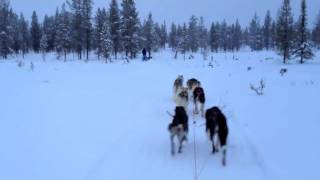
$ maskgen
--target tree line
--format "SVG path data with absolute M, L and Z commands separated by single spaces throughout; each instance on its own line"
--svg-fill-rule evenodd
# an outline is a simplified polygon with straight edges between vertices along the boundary
M 145 48 L 149 53 L 164 49 L 168 45 L 176 54 L 180 53 L 184 55 L 188 52 L 199 52 L 238 51 L 245 46 L 249 46 L 252 51 L 269 50 L 275 50 L 282 56 L 284 64 L 292 57 L 299 57 L 301 63 L 313 57 L 313 50 L 320 47 L 320 13 L 313 28 L 309 30 L 307 15 L 306 0 L 301 0 L 301 12 L 298 20 L 294 21 L 290 4 L 290 0 L 283 0 L 276 19 L 272 19 L 270 12 L 266 12 L 263 23 L 255 13 L 248 27 L 242 27 L 238 21 L 228 24 L 225 20 L 221 22 L 214 22 L 207 28 L 203 17 L 191 16 L 188 23 L 178 24 L 172 23 L 168 29 L 165 23 L 154 22 L 151 12 L 145 20 L 141 21 L 134 0 L 121 0 L 120 6 L 117 0 L 112 0 L 107 8 L 99 8 L 93 15 L 93 0 L 69 0 L 56 10 L 55 14 L 51 16 L 46 15 L 40 23 L 36 11 L 33 12 L 30 24 L 21 12 L 20 16 L 11 9 L 9 0 L 0 0 L 0 56 L 4 59 L 11 55 L 19 54 L 23 56 L 31 51 L 38 53 L 56 52 L 58 58 L 66 60 L 68 53 L 75 53 L 79 59 L 89 59 L 90 52 L 95 52 L 97 57 L 110 61 L 112 56 L 116 60 L 120 56 L 132 59 L 136 58 L 141 49 Z

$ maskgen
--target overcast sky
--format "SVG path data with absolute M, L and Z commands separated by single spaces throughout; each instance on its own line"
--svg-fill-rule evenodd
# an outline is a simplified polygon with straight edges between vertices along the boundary
M 270 10 L 273 16 L 275 17 L 280 6 L 281 6 L 282 0 L 135 0 L 141 18 L 145 18 L 149 12 L 152 12 L 154 19 L 159 22 L 166 21 L 168 25 L 172 22 L 182 23 L 188 20 L 192 14 L 205 17 L 206 24 L 217 20 L 221 21 L 224 19 L 228 22 L 234 22 L 237 18 L 242 25 L 247 25 L 256 11 L 262 21 L 267 10 Z M 54 14 L 56 7 L 60 6 L 66 0 L 11 0 L 11 5 L 16 12 L 23 12 L 25 16 L 30 17 L 33 10 L 37 11 L 41 19 L 46 14 Z M 308 12 L 311 25 L 315 23 L 316 16 L 319 14 L 320 6 L 320 0 L 307 0 Z M 298 17 L 300 9 L 300 0 L 291 0 L 291 5 L 296 19 Z M 108 7 L 111 0 L 93 0 L 95 9 L 98 7 Z M 119 0 L 119 6 L 121 1 Z

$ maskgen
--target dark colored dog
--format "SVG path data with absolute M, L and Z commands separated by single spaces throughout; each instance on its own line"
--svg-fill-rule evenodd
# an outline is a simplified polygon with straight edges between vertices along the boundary
M 200 103 L 200 107 L 201 115 L 204 116 L 204 107 L 206 99 L 205 100 L 205 95 L 204 91 L 202 87 L 196 87 L 193 92 L 193 99 L 195 107 L 194 112 L 196 114 L 200 113 L 199 112 L 198 107 L 198 103 Z
M 207 110 L 206 113 L 206 130 L 212 143 L 212 153 L 218 152 L 219 148 L 219 145 L 216 145 L 215 139 L 220 142 L 220 146 L 222 149 L 223 153 L 223 157 L 222 162 L 225 167 L 226 163 L 226 149 L 228 134 L 229 132 L 226 118 L 225 116 L 218 107 L 214 107 L 212 108 Z
M 170 123 L 168 128 L 170 132 L 171 148 L 171 152 L 173 156 L 175 153 L 175 145 L 174 140 L 175 136 L 177 136 L 179 143 L 179 148 L 178 153 L 182 153 L 182 146 L 183 142 L 187 140 L 188 128 L 188 117 L 184 107 L 180 106 L 182 107 L 178 106 L 180 107 L 176 107 L 175 111 L 175 115 L 173 116 L 173 120 L 171 124 Z

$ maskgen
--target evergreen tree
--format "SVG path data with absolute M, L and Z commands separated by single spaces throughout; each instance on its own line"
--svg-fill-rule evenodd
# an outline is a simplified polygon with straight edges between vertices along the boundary
M 169 35 L 169 47 L 173 49 L 174 50 L 177 46 L 178 43 L 177 40 L 178 42 L 177 38 L 178 40 L 177 35 L 177 26 L 173 23 L 172 22 L 171 29 Z
M 110 29 L 112 38 L 113 50 L 115 57 L 117 60 L 117 55 L 121 50 L 121 35 L 120 22 L 120 13 L 118 5 L 117 0 L 112 0 L 110 7 L 109 13 L 111 14 L 109 15 L 110 21 Z
M 28 52 L 29 48 L 29 28 L 28 23 L 25 19 L 22 13 L 20 14 L 19 23 L 19 33 L 18 38 L 19 36 L 19 41 L 21 52 L 24 59 L 24 55 Z
M 31 26 L 31 37 L 32 47 L 34 51 L 34 52 L 38 53 L 40 48 L 41 32 L 40 26 L 38 21 L 38 17 L 35 11 L 33 11 Z
M 189 32 L 186 24 L 184 23 L 183 27 L 179 26 L 178 25 L 177 34 L 178 39 L 177 44 L 178 42 L 177 47 L 177 48 L 176 52 L 180 51 L 184 56 L 184 60 L 186 58 L 185 56 L 187 51 L 190 49 L 190 32 Z
M 45 61 L 47 51 L 49 46 L 48 43 L 48 39 L 46 34 L 43 34 L 40 41 L 40 49 L 39 49 L 42 54 L 43 57 L 43 61 Z
M 271 26 L 270 33 L 270 39 L 271 39 L 270 43 L 270 47 L 273 49 L 275 49 L 276 45 L 276 41 L 277 37 L 276 32 L 277 34 L 277 26 L 275 21 L 273 21 Z
M 108 20 L 108 18 L 107 13 L 105 9 L 102 9 L 102 10 L 99 8 L 95 17 L 95 38 L 94 38 L 95 40 L 96 52 L 98 56 L 98 59 L 100 59 L 100 56 L 102 52 L 104 47 L 103 46 L 104 44 L 102 36 L 103 36 L 103 32 L 105 29 L 105 27 L 104 27 Z
M 311 44 L 308 37 L 309 31 L 308 33 L 307 25 L 308 27 L 307 21 L 307 17 L 306 0 L 302 0 L 301 7 L 301 14 L 298 22 L 298 26 L 296 39 L 295 46 L 294 56 L 300 58 L 300 63 L 303 64 L 305 59 L 311 59 L 314 55 L 312 51 Z
M 155 23 L 154 26 L 154 36 L 153 34 L 154 41 L 153 39 L 154 43 L 154 51 L 158 51 L 159 48 L 160 50 L 161 46 L 161 38 L 162 34 L 160 25 L 157 23 Z
M 213 51 L 218 52 L 219 44 L 219 24 L 212 23 L 210 30 L 210 36 L 209 40 L 210 38 L 209 42 L 212 53 Z
M 228 26 L 225 20 L 221 23 L 220 32 L 219 44 L 220 48 L 224 50 L 224 52 L 226 52 L 228 47 L 228 39 L 227 35 L 228 36 L 227 32 L 228 30 Z
M 167 47 L 166 46 L 166 45 L 168 38 L 166 23 L 164 22 L 165 23 L 161 25 L 160 32 L 161 32 L 160 35 L 160 46 L 163 48 Z
M 48 43 L 47 41 L 48 46 L 47 51 L 51 51 L 54 50 L 55 38 L 56 29 L 55 18 L 54 16 L 48 16 L 46 15 L 44 19 L 42 28 L 43 34 L 44 34 L 48 37 L 47 38 Z
M 312 39 L 315 45 L 319 48 L 320 48 L 320 11 L 319 14 L 318 14 L 315 26 L 312 32 Z
M 19 20 L 18 15 L 14 13 L 12 9 L 10 9 L 9 12 L 9 23 L 11 28 L 9 32 L 10 36 L 11 38 L 12 36 L 12 42 L 11 47 L 10 47 L 15 54 L 19 54 L 19 52 L 21 48 L 19 38 Z
M 150 59 L 151 56 L 151 51 L 154 51 L 156 48 L 156 37 L 155 25 L 152 18 L 152 14 L 150 13 L 149 13 L 147 21 L 144 23 L 143 30 L 143 38 L 144 44 L 143 42 L 144 49 L 145 47 L 148 53 Z
M 7 58 L 10 53 L 12 53 L 11 48 L 10 48 L 13 42 L 10 32 L 11 28 L 9 20 L 9 1 L 7 0 L 0 0 L 0 57 L 1 55 L 4 59 L 8 59 Z
M 73 49 L 77 54 L 79 59 L 82 59 L 83 44 L 83 24 L 82 26 L 83 21 L 82 4 L 81 0 L 72 0 L 71 2 L 67 1 L 69 5 L 71 12 L 71 17 L 72 15 L 71 22 L 71 35 L 72 33 L 71 45 L 73 48 Z
M 249 33 L 249 42 L 251 49 L 255 51 L 258 50 L 262 50 L 263 46 L 262 31 L 260 24 L 259 18 L 258 17 L 256 13 L 250 24 Z
M 58 56 L 58 58 L 59 60 L 61 56 L 64 55 L 64 60 L 65 62 L 67 57 L 66 57 L 68 52 L 70 52 L 72 45 L 72 38 L 75 37 L 71 35 L 72 29 L 71 28 L 72 15 L 68 12 L 67 11 L 65 7 L 65 4 L 63 4 L 61 8 L 61 13 L 57 12 L 56 22 L 57 26 L 56 33 L 55 45 Z
M 266 50 L 269 50 L 271 46 L 271 40 L 272 42 L 271 36 L 272 20 L 270 13 L 270 11 L 267 11 L 265 18 L 263 29 L 264 43 L 264 48 L 266 48 Z
M 250 46 L 250 36 L 248 28 L 246 27 L 244 31 L 243 32 L 242 39 L 242 43 L 247 46 Z
M 92 26 L 91 22 L 92 18 L 92 0 L 82 0 L 82 13 L 81 11 L 82 17 L 82 24 L 81 22 L 83 34 L 83 46 L 86 51 L 86 58 L 88 61 L 89 57 L 89 53 L 91 49 L 91 45 L 92 31 Z
M 199 38 L 198 42 L 199 40 L 199 46 L 203 51 L 207 49 L 208 45 L 208 31 L 206 27 L 205 26 L 204 19 L 205 18 L 201 17 L 200 18 L 198 29 Z
M 239 51 L 241 46 L 242 32 L 241 26 L 238 20 L 237 19 L 234 27 L 234 30 L 232 39 L 233 43 L 233 47 L 238 51 Z
M 277 22 L 277 27 L 276 36 L 277 34 L 276 41 L 277 48 L 279 52 L 279 53 L 283 55 L 283 63 L 286 63 L 289 58 L 290 58 L 293 42 L 293 16 L 291 12 L 290 1 L 291 0 L 284 0 L 281 8 L 279 11 Z
M 102 55 L 106 60 L 107 63 L 109 58 L 110 60 L 111 58 L 112 53 L 113 49 L 113 40 L 111 34 L 110 26 L 109 21 L 105 21 L 105 23 L 104 23 L 100 37 L 101 38 L 100 42 L 102 43 Z M 107 18 L 108 20 L 108 17 Z
M 121 17 L 121 30 L 123 47 L 125 52 L 126 56 L 132 58 L 130 59 L 136 58 L 137 54 L 139 50 L 139 41 L 140 43 L 139 35 L 139 31 L 140 25 L 138 15 L 138 13 L 136 9 L 135 4 L 133 0 L 123 0 L 121 6 L 122 6 Z
M 191 51 L 193 52 L 197 52 L 199 48 L 199 38 L 198 23 L 198 19 L 193 15 L 190 19 L 189 23 L 189 27 L 188 31 L 189 41 L 188 45 Z

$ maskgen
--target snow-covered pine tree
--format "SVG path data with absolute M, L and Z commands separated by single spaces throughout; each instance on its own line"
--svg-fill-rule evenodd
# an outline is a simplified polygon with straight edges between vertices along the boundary
M 72 40 L 73 36 L 71 35 L 72 29 L 71 23 L 72 19 L 72 15 L 66 10 L 65 4 L 63 4 L 61 8 L 61 13 L 57 12 L 56 21 L 56 26 L 57 24 L 56 31 L 56 36 L 55 45 L 59 60 L 62 55 L 64 56 L 64 61 L 66 61 L 66 59 L 67 53 L 71 51 L 72 45 Z
M 100 43 L 101 41 L 102 52 L 101 52 L 103 57 L 105 58 L 107 64 L 109 59 L 109 61 L 111 61 L 111 57 L 113 49 L 113 40 L 111 34 L 110 28 L 110 24 L 109 21 L 105 21 L 105 23 L 104 23 L 100 37 L 101 38 Z
M 172 22 L 171 29 L 169 35 L 169 47 L 172 48 L 173 52 L 175 48 L 176 49 L 178 43 L 177 42 L 177 38 L 178 40 L 177 35 L 177 26 L 173 23 Z
M 237 18 L 234 28 L 233 36 L 232 40 L 233 38 L 232 42 L 233 40 L 233 46 L 237 52 L 238 51 L 239 51 L 241 46 L 242 32 L 241 26 Z
M 10 47 L 15 54 L 19 54 L 20 48 L 21 48 L 19 40 L 19 20 L 18 15 L 14 13 L 12 9 L 10 9 L 9 14 L 9 19 L 10 27 L 11 27 L 9 31 L 10 35 L 11 38 L 12 36 L 12 42 L 11 47 Z
M 275 49 L 276 45 L 276 41 L 277 37 L 276 33 L 277 31 L 276 26 L 277 28 L 276 23 L 277 22 L 273 21 L 271 26 L 270 33 L 270 40 L 271 38 L 270 47 L 273 49 Z
M 28 23 L 25 19 L 23 14 L 21 12 L 19 20 L 19 36 L 18 34 L 19 39 L 20 49 L 23 57 L 24 59 L 24 55 L 29 51 L 29 28 Z
M 102 39 L 104 27 L 108 20 L 108 18 L 106 10 L 103 7 L 102 11 L 99 7 L 98 9 L 95 18 L 94 17 L 95 21 L 94 36 L 94 37 L 96 53 L 98 56 L 98 58 L 99 60 L 102 53 L 103 45 Z
M 82 22 L 83 24 L 82 7 L 82 1 L 80 0 L 71 0 L 71 2 L 67 1 L 71 11 L 71 32 L 72 36 L 71 41 L 71 45 L 73 49 L 77 54 L 79 59 L 82 59 L 83 43 L 83 28 Z
M 13 38 L 12 38 L 10 33 L 11 25 L 9 21 L 9 1 L 7 0 L 0 0 L 0 56 L 5 59 L 7 59 L 8 55 L 12 53 L 11 48 L 10 48 L 13 42 L 12 41 Z
M 43 34 L 40 41 L 40 49 L 39 49 L 42 54 L 43 60 L 44 62 L 46 59 L 46 54 L 49 46 L 48 43 L 48 39 L 46 34 Z
M 43 21 L 42 30 L 43 34 L 46 34 L 48 43 L 48 47 L 47 51 L 51 51 L 54 50 L 54 46 L 55 34 L 56 33 L 55 30 L 56 30 L 55 23 L 55 17 L 53 16 L 48 16 L 46 15 Z
M 219 46 L 219 23 L 216 23 L 215 25 L 214 21 L 211 25 L 210 31 L 209 42 L 210 48 L 212 53 L 213 51 L 218 52 Z
M 41 32 L 41 28 L 39 23 L 38 21 L 38 17 L 36 11 L 33 11 L 32 17 L 31 28 L 31 39 L 32 47 L 34 52 L 38 53 L 40 48 Z
M 162 34 L 161 30 L 161 26 L 157 23 L 155 23 L 154 26 L 155 33 L 153 37 L 154 37 L 155 46 L 154 51 L 159 51 L 157 50 L 161 48 L 161 36 Z
M 177 29 L 177 47 L 175 51 L 176 51 L 176 55 L 177 57 L 177 53 L 180 52 L 184 55 L 184 59 L 186 59 L 186 53 L 190 48 L 189 44 L 190 42 L 190 38 L 189 40 L 190 35 L 188 31 L 188 28 L 185 22 L 184 24 L 181 28 L 180 24 Z
M 226 49 L 229 50 L 233 51 L 234 49 L 232 41 L 233 33 L 234 29 L 234 25 L 232 24 L 231 26 L 227 26 L 226 35 Z
M 111 5 L 110 3 L 109 13 L 110 29 L 112 38 L 113 50 L 115 58 L 116 59 L 119 52 L 121 52 L 121 40 L 120 17 L 120 11 L 118 5 L 117 0 L 112 0 Z
M 276 33 L 276 45 L 279 52 L 279 54 L 283 55 L 283 63 L 285 64 L 290 57 L 292 52 L 293 40 L 293 16 L 291 10 L 290 4 L 290 0 L 283 0 L 283 2 L 282 6 L 279 11 L 278 15 Z
M 262 50 L 263 46 L 262 30 L 260 25 L 260 21 L 256 13 L 255 14 L 250 24 L 249 31 L 249 42 L 251 49 L 255 51 L 260 50 Z
M 123 46 L 126 56 L 132 58 L 130 59 L 136 58 L 138 52 L 140 47 L 139 46 L 140 39 L 139 38 L 139 31 L 140 25 L 138 15 L 138 13 L 135 6 L 135 2 L 132 0 L 123 0 L 121 4 L 122 8 L 121 15 L 121 26 L 122 42 Z
M 249 31 L 247 26 L 243 32 L 242 37 L 242 43 L 247 46 L 250 46 L 250 36 Z
M 227 50 L 228 43 L 228 39 L 227 34 L 228 26 L 225 20 L 224 19 L 220 26 L 220 31 L 219 44 L 220 48 L 224 50 L 225 53 Z
M 151 57 L 151 52 L 155 50 L 157 48 L 156 46 L 157 44 L 156 40 L 157 40 L 155 28 L 155 25 L 152 18 L 152 14 L 150 13 L 149 12 L 148 18 L 145 22 L 143 26 L 143 47 L 147 50 L 149 58 Z
M 320 49 L 320 11 L 317 17 L 315 26 L 312 32 L 312 39 L 317 48 Z
M 167 29 L 166 22 L 165 22 L 162 24 L 160 30 L 161 28 L 160 40 L 160 44 L 161 48 L 166 48 L 166 44 L 168 39 Z
M 263 32 L 264 44 L 264 48 L 267 50 L 269 50 L 271 46 L 271 40 L 272 42 L 271 36 L 272 20 L 270 13 L 270 11 L 268 10 L 265 17 L 263 28 Z
M 299 18 L 298 25 L 296 32 L 295 42 L 294 45 L 295 49 L 293 53 L 295 57 L 301 58 L 300 59 L 300 63 L 303 64 L 305 59 L 311 59 L 314 55 L 312 51 L 312 46 L 309 37 L 308 37 L 310 33 L 309 32 L 307 28 L 308 24 L 307 19 L 307 15 L 306 0 L 302 0 L 301 5 L 301 13 Z
M 195 17 L 197 16 L 192 15 L 189 21 L 189 26 L 188 31 L 189 41 L 188 46 L 189 46 L 191 51 L 193 52 L 197 52 L 199 48 L 199 39 L 198 22 L 198 18 Z
M 83 38 L 83 46 L 86 51 L 86 60 L 90 59 L 89 58 L 89 54 L 91 49 L 92 32 L 93 32 L 91 20 L 92 20 L 92 7 L 93 3 L 92 0 L 82 0 L 82 12 L 81 10 L 82 17 L 82 21 L 81 26 L 82 24 Z
M 199 25 L 198 26 L 198 30 L 199 46 L 203 53 L 207 48 L 208 46 L 208 31 L 205 25 L 204 18 L 202 17 L 200 17 Z

